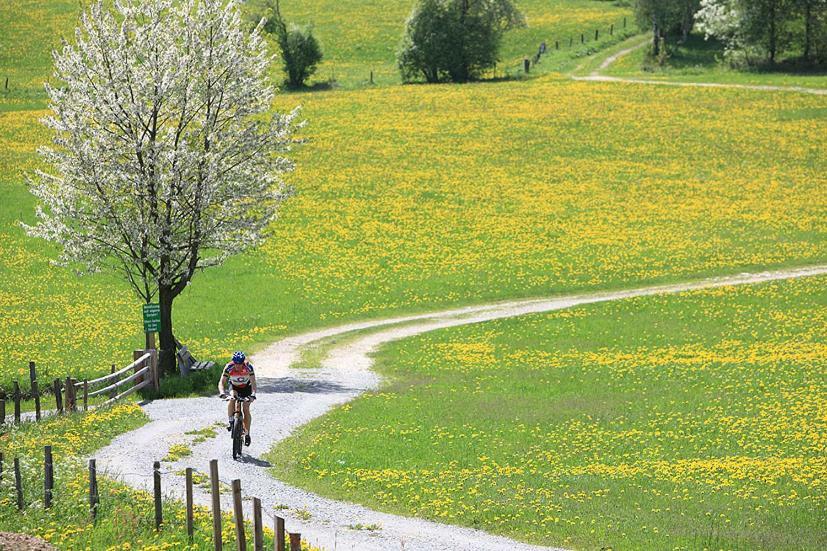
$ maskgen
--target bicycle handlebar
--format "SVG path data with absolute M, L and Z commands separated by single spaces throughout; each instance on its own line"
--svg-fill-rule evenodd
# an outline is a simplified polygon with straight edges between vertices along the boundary
M 247 397 L 240 397 L 225 393 L 224 395 L 219 395 L 219 399 L 220 398 L 225 401 L 229 401 L 232 399 L 242 402 L 251 402 L 256 399 L 255 395 Z

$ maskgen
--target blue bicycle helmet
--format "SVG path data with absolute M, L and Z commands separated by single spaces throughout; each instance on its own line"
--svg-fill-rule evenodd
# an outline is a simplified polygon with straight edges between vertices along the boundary
M 241 351 L 237 351 L 233 354 L 232 358 L 232 362 L 236 364 L 242 364 L 244 363 L 246 359 L 246 355 Z

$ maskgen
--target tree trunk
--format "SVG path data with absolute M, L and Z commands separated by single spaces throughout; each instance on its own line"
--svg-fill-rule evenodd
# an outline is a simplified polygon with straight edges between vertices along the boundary
M 653 16 L 653 48 L 652 50 L 653 56 L 657 57 L 659 54 L 659 28 L 657 23 L 657 19 Z
M 161 373 L 176 373 L 176 346 L 172 323 L 172 307 L 175 296 L 172 289 L 168 286 L 162 285 L 159 289 L 160 320 L 161 326 L 159 334 L 159 364 Z
M 811 0 L 805 1 L 805 39 L 803 56 L 805 60 L 809 60 L 811 56 L 811 50 L 812 28 L 813 24 L 812 19 L 812 4 Z
M 774 64 L 775 62 L 777 50 L 777 43 L 776 12 L 774 4 L 770 9 L 769 16 L 769 61 Z

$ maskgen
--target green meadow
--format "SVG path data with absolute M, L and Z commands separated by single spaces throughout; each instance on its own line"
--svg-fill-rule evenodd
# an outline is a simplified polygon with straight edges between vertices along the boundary
M 270 457 L 277 477 L 327 496 L 355 501 L 380 510 L 470 526 L 536 543 L 582 549 L 821 549 L 827 541 L 824 519 L 826 462 L 824 456 L 827 365 L 823 335 L 827 327 L 827 279 L 819 278 L 633 299 L 442 330 L 384 346 L 375 361 L 387 382 L 384 387 L 316 420 L 276 448 Z

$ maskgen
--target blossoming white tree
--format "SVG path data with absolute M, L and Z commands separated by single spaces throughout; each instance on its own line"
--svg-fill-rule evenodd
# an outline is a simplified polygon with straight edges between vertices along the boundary
M 175 369 L 175 346 L 172 324 L 172 304 L 199 270 L 217 264 L 260 241 L 289 191 L 281 176 L 293 167 L 285 155 L 292 142 L 296 112 L 268 114 L 275 91 L 268 83 L 269 58 L 258 28 L 250 32 L 243 27 L 236 0 L 116 0 L 111 12 L 98 0 L 83 17 L 73 44 L 66 43 L 53 55 L 58 86 L 47 86 L 53 114 L 43 121 L 55 131 L 54 146 L 41 151 L 52 170 L 38 172 L 31 180 L 32 193 L 39 199 L 37 224 L 26 230 L 61 246 L 60 263 L 94 271 L 113 268 L 122 273 L 143 301 L 150 302 L 157 297 L 161 311 L 160 354 L 163 370 Z

